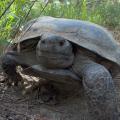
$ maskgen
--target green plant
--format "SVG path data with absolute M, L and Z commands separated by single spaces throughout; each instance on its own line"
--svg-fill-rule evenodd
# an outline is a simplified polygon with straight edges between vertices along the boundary
M 106 5 L 102 4 L 96 9 L 98 9 L 98 13 L 101 17 L 101 20 L 102 24 L 107 26 L 120 29 L 120 2 L 111 2 L 109 1 Z
M 12 5 L 11 5 L 9 9 L 6 10 L 5 14 L 1 17 L 0 22 L 0 34 L 1 38 L 0 39 L 5 39 L 10 38 L 13 31 L 13 29 L 17 29 L 18 26 L 21 20 L 22 21 L 24 18 L 25 14 L 27 14 L 28 9 L 29 11 L 30 2 L 29 4 L 30 0 L 24 0 L 18 1 L 20 0 L 15 0 Z M 5 9 L 9 6 L 10 3 L 9 0 L 5 0 L 0 2 L 0 6 L 2 6 L 4 7 L 1 7 L 0 16 L 3 12 L 4 14 Z

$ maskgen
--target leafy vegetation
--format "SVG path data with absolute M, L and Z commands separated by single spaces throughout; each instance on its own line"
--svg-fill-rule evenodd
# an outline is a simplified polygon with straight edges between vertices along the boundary
M 76 19 L 86 20 L 99 24 L 106 26 L 112 27 L 113 28 L 120 29 L 120 1 L 118 0 L 75 0 L 73 3 L 73 0 L 60 0 L 63 2 L 57 1 L 59 0 L 54 0 L 50 2 L 43 2 L 40 0 L 32 1 L 34 0 L 1 0 L 0 3 L 0 45 L 1 45 L 12 39 L 13 40 L 15 36 L 19 31 L 20 26 L 21 26 L 29 20 L 30 20 L 37 17 L 45 15 L 57 17 L 73 18 Z

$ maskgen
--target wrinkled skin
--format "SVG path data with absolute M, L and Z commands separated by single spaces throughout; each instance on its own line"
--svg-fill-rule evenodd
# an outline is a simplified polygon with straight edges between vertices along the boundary
M 47 37 L 43 36 L 41 42 L 40 40 L 37 46 L 37 56 L 40 64 L 48 68 L 67 68 L 72 65 L 73 61 L 74 55 L 72 52 L 72 45 L 66 40 L 61 37 L 57 36 L 50 35 Z
M 89 112 L 92 120 L 118 120 L 118 115 L 115 90 L 114 85 L 114 83 L 112 77 L 108 70 L 103 66 L 95 62 L 94 58 L 90 56 L 86 56 L 81 50 L 80 48 L 74 48 L 74 47 L 70 42 L 63 38 L 59 36 L 51 35 L 43 35 L 40 41 L 38 42 L 36 50 L 36 54 L 37 60 L 40 66 L 44 67 L 43 72 L 47 72 L 50 73 L 50 76 L 45 75 L 40 72 L 43 70 L 41 70 L 38 65 L 37 69 L 40 73 L 40 77 L 45 77 L 48 79 L 52 77 L 52 79 L 56 79 L 56 77 L 57 73 L 60 77 L 62 73 L 63 75 L 63 81 L 65 77 L 65 76 L 69 70 L 71 71 L 72 69 L 73 74 L 77 75 L 78 79 L 82 77 L 82 81 L 87 101 L 88 107 Z M 9 71 L 9 67 L 13 68 L 14 73 L 16 73 L 15 66 L 19 65 L 23 65 L 23 63 L 20 63 L 20 57 L 18 57 L 14 54 L 12 54 L 6 53 L 6 54 L 3 58 L 3 67 L 4 71 L 10 77 L 14 74 Z M 9 64 L 8 65 L 8 60 L 13 61 Z M 52 72 L 48 71 L 50 70 L 54 70 Z M 64 72 L 58 72 L 60 71 L 59 70 L 63 71 Z M 24 63 L 25 65 L 28 63 Z M 68 70 L 67 72 L 64 70 Z M 12 79 L 14 79 L 13 76 Z

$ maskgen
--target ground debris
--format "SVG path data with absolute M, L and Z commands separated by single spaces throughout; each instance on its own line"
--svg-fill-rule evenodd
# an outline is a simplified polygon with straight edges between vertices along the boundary
M 22 95 L 21 90 L 20 88 L 15 88 L 14 86 L 10 87 L 6 87 L 6 85 L 2 83 L 0 83 L 0 120 L 90 120 L 88 114 L 88 112 L 86 108 L 86 101 L 83 94 L 83 91 L 80 92 L 81 96 L 77 94 L 72 96 L 71 94 L 68 95 L 63 97 L 60 99 L 60 103 L 56 105 L 47 104 L 45 103 L 41 103 L 41 102 L 40 98 L 36 97 L 37 91 L 35 91 L 32 93 L 26 95 Z M 120 101 L 120 88 L 119 90 L 120 82 L 120 75 L 118 76 L 117 76 L 115 80 L 115 84 L 118 86 L 117 89 L 118 100 Z M 119 109 L 120 111 L 120 105 L 118 105 Z M 1 78 L 3 77 L 2 75 Z

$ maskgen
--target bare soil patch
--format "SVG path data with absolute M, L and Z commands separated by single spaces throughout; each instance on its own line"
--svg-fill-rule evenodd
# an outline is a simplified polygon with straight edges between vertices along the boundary
M 38 91 L 35 91 L 26 95 L 22 95 L 22 89 L 19 87 L 13 87 L 7 88 L 5 84 L 1 83 L 0 86 L 0 120 L 90 120 L 88 114 L 86 103 L 86 100 L 82 89 L 81 89 L 78 91 L 70 92 L 60 95 L 59 96 L 59 103 L 55 105 L 53 104 L 43 103 L 40 97 L 38 97 Z M 118 107 L 120 112 L 120 75 L 114 80 L 117 90 L 117 98 L 119 105 L 118 103 Z M 1 76 L 1 81 L 3 78 L 3 76 Z

